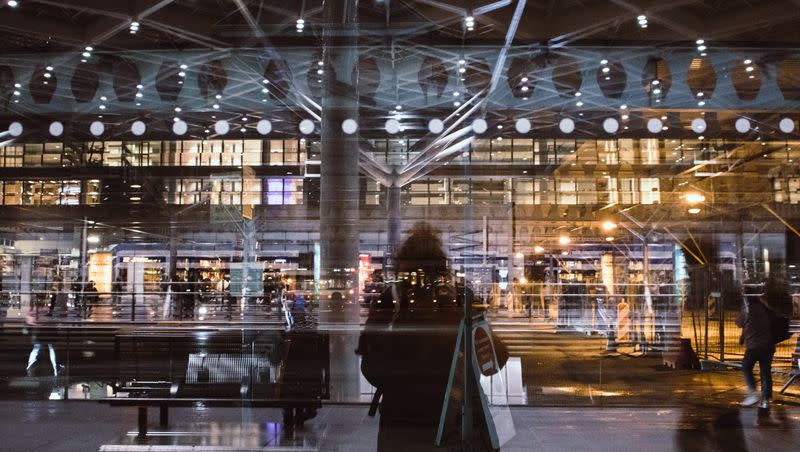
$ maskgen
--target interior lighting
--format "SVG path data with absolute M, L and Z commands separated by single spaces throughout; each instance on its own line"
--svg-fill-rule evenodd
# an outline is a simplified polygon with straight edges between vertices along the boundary
M 96 244 L 100 242 L 100 237 L 96 235 L 91 235 L 87 236 L 87 242 L 91 244 Z
M 541 254 L 544 252 L 544 248 L 541 246 L 537 245 L 533 247 L 535 248 L 533 249 L 535 254 Z
M 612 221 L 608 220 L 603 222 L 602 227 L 604 231 L 611 231 L 617 228 L 617 224 Z
M 647 17 L 644 15 L 641 15 L 637 16 L 637 21 L 640 28 L 647 28 L 648 24 Z
M 298 33 L 302 33 L 304 29 L 305 25 L 305 23 L 304 19 L 300 18 L 296 20 L 296 30 Z
M 140 25 L 138 21 L 132 21 L 129 28 L 130 32 L 130 34 L 136 34 L 139 30 Z
M 20 3 L 16 0 L 9 0 L 6 2 L 8 6 L 12 8 L 16 8 L 19 4 Z
M 569 236 L 565 235 L 561 235 L 559 238 L 559 243 L 562 245 L 566 245 L 572 242 Z
M 473 31 L 475 26 L 474 17 L 470 15 L 469 15 L 465 17 L 465 25 L 468 31 Z
M 690 208 L 689 210 L 688 208 L 688 213 L 693 214 L 697 214 L 701 212 L 701 209 L 699 208 Z
M 705 201 L 705 196 L 699 193 L 693 192 L 685 194 L 685 198 L 686 202 L 690 204 L 697 204 Z

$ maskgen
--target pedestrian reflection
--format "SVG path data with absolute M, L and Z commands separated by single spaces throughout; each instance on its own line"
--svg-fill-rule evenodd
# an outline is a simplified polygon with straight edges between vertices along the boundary
M 710 450 L 731 451 L 748 451 L 747 442 L 746 444 L 739 408 L 733 409 L 723 406 L 717 407 L 692 405 L 683 408 L 677 431 L 676 444 L 679 450 L 686 451 Z
M 443 450 L 433 446 L 447 385 L 459 322 L 462 317 L 462 302 L 465 296 L 473 296 L 463 287 L 457 287 L 449 281 L 446 256 L 437 234 L 426 224 L 417 224 L 394 258 L 398 280 L 391 284 L 371 306 L 369 315 L 356 352 L 362 356 L 361 370 L 364 376 L 377 390 L 370 411 L 373 415 L 379 406 L 380 418 L 378 451 Z M 447 446 L 460 450 L 457 438 L 447 442 Z M 475 445 L 476 450 L 481 450 L 480 445 Z M 505 364 L 506 356 L 499 363 Z
M 28 376 L 34 376 L 34 366 L 38 360 L 41 349 L 45 346 L 47 347 L 50 363 L 52 367 L 54 376 L 58 376 L 59 367 L 57 362 L 56 351 L 54 345 L 46 335 L 45 331 L 41 327 L 38 316 L 38 311 L 33 310 L 28 313 L 25 319 L 31 339 L 32 349 L 29 355 L 26 370 Z

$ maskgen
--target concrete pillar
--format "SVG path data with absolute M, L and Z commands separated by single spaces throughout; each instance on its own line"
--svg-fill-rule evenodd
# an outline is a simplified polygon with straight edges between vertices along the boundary
M 401 214 L 401 188 L 398 186 L 387 187 L 387 220 L 388 240 L 386 268 L 385 277 L 396 277 L 395 270 L 395 255 L 400 245 L 402 230 L 401 225 L 402 221 Z
M 359 317 L 357 268 L 359 247 L 359 134 L 346 135 L 342 129 L 342 122 L 346 119 L 358 120 L 357 88 L 348 83 L 352 69 L 356 64 L 358 56 L 356 27 L 358 0 L 329 0 L 324 5 L 323 57 L 325 76 L 325 87 L 322 100 L 321 132 L 320 225 L 321 269 L 322 279 L 328 281 L 322 294 L 319 319 L 321 325 L 332 322 L 357 324 Z M 349 331 L 328 332 L 330 339 L 331 401 L 358 401 L 360 376 L 359 359 L 354 352 L 358 343 L 358 333 Z M 348 302 L 342 310 L 338 302 L 334 307 L 327 296 L 336 290 Z M 333 67 L 341 82 L 331 75 Z

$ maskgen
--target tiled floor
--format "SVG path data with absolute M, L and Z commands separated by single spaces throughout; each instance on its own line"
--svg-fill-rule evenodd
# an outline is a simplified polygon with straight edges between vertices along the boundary
M 0 449 L 11 451 L 96 451 L 105 445 L 105 450 L 310 450 L 356 452 L 377 450 L 379 419 L 367 416 L 367 406 L 327 406 L 304 428 L 288 439 L 280 431 L 279 410 L 198 409 L 176 409 L 170 414 L 174 425 L 166 433 L 153 428 L 146 441 L 138 444 L 133 431 L 136 424 L 135 410 L 112 408 L 92 402 L 0 402 Z M 513 408 L 512 413 L 516 435 L 501 448 L 505 451 L 663 451 L 736 450 L 769 451 L 795 450 L 800 441 L 800 408 L 775 403 L 769 410 L 741 409 L 732 402 L 726 404 L 698 405 L 658 408 L 604 408 L 584 407 L 562 408 Z

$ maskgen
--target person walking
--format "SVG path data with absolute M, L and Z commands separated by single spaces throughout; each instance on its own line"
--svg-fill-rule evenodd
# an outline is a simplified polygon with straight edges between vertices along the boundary
M 741 311 L 737 319 L 737 324 L 742 330 L 740 341 L 745 347 L 745 352 L 742 364 L 742 369 L 748 392 L 742 403 L 743 406 L 752 406 L 761 401 L 760 408 L 767 408 L 772 396 L 772 385 L 771 366 L 775 349 L 775 345 L 770 326 L 769 309 L 768 302 L 763 294 L 757 295 L 747 295 Z M 756 384 L 753 374 L 755 363 L 759 363 L 761 378 L 761 395 L 756 390 Z

